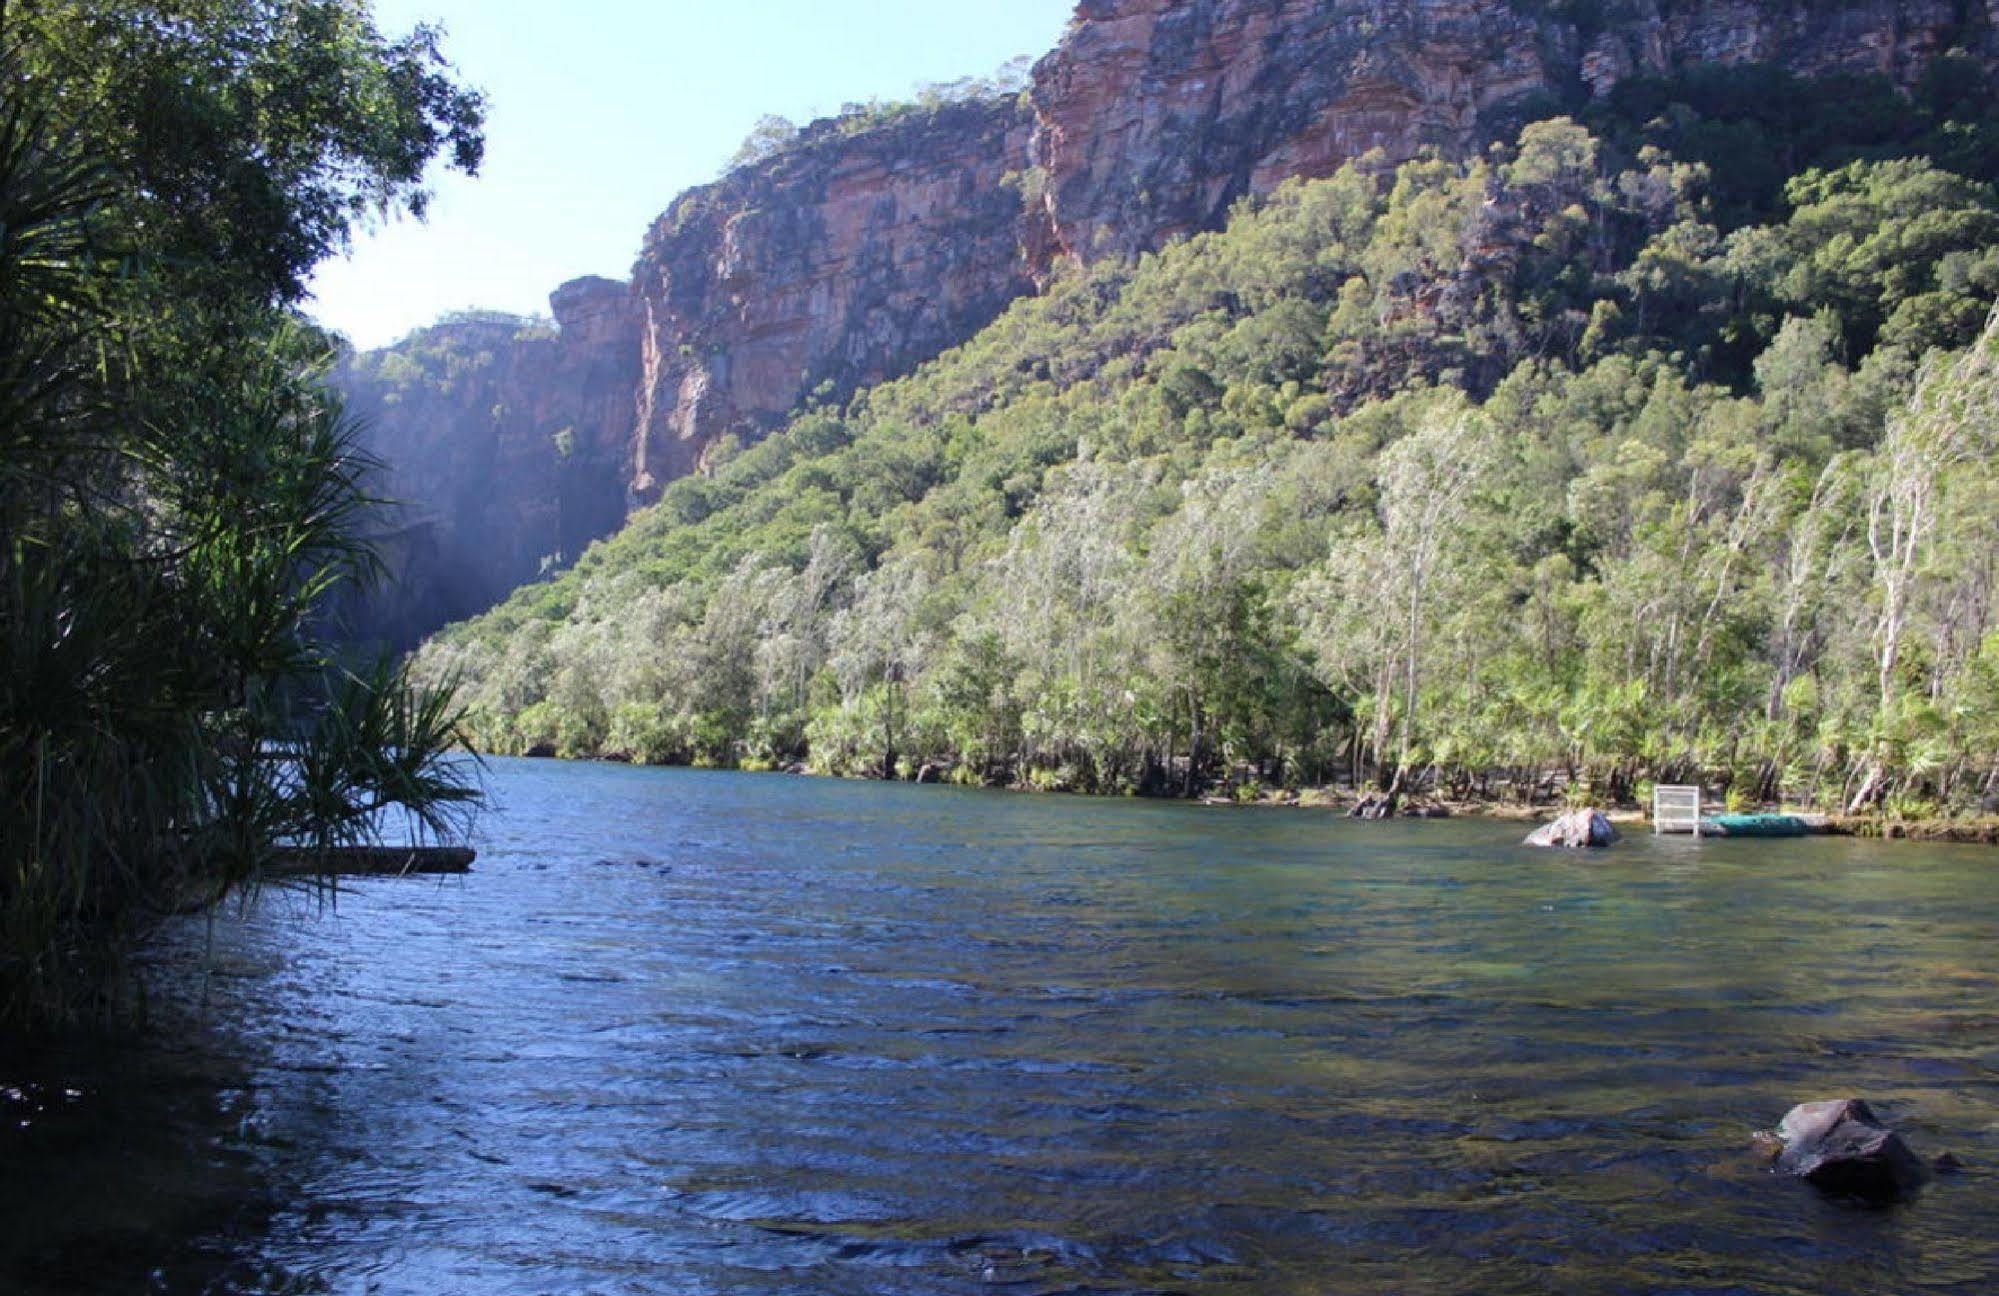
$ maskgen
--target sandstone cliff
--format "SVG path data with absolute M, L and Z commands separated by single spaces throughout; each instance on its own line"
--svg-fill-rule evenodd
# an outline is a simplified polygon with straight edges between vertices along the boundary
M 1378 150 L 1392 163 L 1430 145 L 1458 153 L 1510 132 L 1524 119 L 1607 93 L 1624 79 L 1706 62 L 1776 64 L 1799 74 L 1872 73 L 1909 86 L 1940 52 L 1965 48 L 1993 67 L 1999 0 L 1609 0 L 1596 8 L 1534 0 L 1083 0 L 1060 46 L 1039 63 L 1028 96 L 879 112 L 817 123 L 779 152 L 682 196 L 648 233 L 630 287 L 589 279 L 557 290 L 553 338 L 490 322 L 451 323 L 412 338 L 400 350 L 467 352 L 447 381 L 401 390 L 380 380 L 396 350 L 357 362 L 343 378 L 395 469 L 391 486 L 437 534 L 415 567 L 444 569 L 454 596 L 410 623 L 423 630 L 485 605 L 536 574 L 546 557 L 571 558 L 673 479 L 693 471 L 723 434 L 762 435 L 815 392 L 834 399 L 908 370 L 965 339 L 1066 263 L 1130 257 L 1182 234 L 1217 227 L 1235 201 Z
M 1881 74 L 1909 86 L 1935 56 L 1959 44 L 1990 56 L 1999 0 L 1987 0 L 1983 17 L 1951 0 L 1638 0 L 1610 4 L 1587 26 L 1547 5 L 1488 0 L 1083 0 L 1067 37 L 1035 70 L 1036 160 L 1047 174 L 1043 202 L 1060 253 L 1083 261 L 1134 254 L 1178 235 L 1216 226 L 1237 198 L 1266 191 L 1289 176 L 1319 177 L 1377 147 L 1392 163 L 1427 145 L 1460 152 L 1501 134 L 1531 105 L 1551 108 L 1605 92 L 1635 73 L 1662 74 L 1693 63 L 1769 63 L 1809 77 L 1834 72 Z
M 644 314 L 644 380 L 638 392 L 633 465 L 634 493 L 642 499 L 696 467 L 703 451 L 724 433 L 767 431 L 823 384 L 835 398 L 901 373 L 975 333 L 1032 285 L 1021 244 L 1024 203 L 1016 178 L 1027 166 L 1032 120 L 1018 101 L 1007 99 L 895 112 L 879 123 L 819 122 L 779 156 L 683 196 L 650 231 L 634 279 Z

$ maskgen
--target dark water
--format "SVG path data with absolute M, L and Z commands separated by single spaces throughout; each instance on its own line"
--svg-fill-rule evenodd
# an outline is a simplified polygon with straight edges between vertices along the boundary
M 1636 842 L 1592 856 L 1523 851 L 1517 827 L 1475 822 L 1354 825 L 1320 813 L 1069 800 L 763 777 L 498 762 L 481 864 L 470 879 L 354 883 L 331 911 L 285 896 L 215 930 L 205 1018 L 195 1016 L 202 977 L 162 978 L 154 1042 L 107 1058 L 84 1048 L 0 1060 L 0 1292 L 665 1293 L 1992 1293 L 1999 1285 L 1999 853 L 1900 844 Z M 1767 1175 L 1745 1145 L 1795 1100 L 1867 1094 L 1927 1153 L 1954 1150 L 1969 1166 L 1899 1209 L 1860 1210 Z M 200 954 L 195 928 L 173 958 Z

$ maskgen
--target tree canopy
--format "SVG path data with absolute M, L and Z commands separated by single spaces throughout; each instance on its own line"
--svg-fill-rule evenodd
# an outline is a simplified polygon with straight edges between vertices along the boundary
M 478 733 L 495 749 L 914 776 L 926 763 L 966 781 L 1154 793 L 1334 779 L 1525 794 L 1554 777 L 1628 796 L 1646 779 L 1697 775 L 1741 798 L 1784 795 L 1842 806 L 1968 805 L 1991 793 L 1999 738 L 1993 724 L 1992 389 L 1995 199 L 1988 185 L 1912 148 L 1789 170 L 1776 190 L 1745 205 L 1721 158 L 1688 160 L 1637 132 L 1553 117 L 1484 157 L 1360 163 L 1240 208 L 1226 230 L 1177 243 L 1137 264 L 1076 271 L 917 374 L 820 411 L 686 481 L 563 574 L 429 644 L 420 672 L 465 679 Z
M 426 169 L 440 155 L 458 169 L 475 172 L 483 157 L 482 96 L 455 81 L 442 53 L 438 29 L 424 26 L 393 40 L 382 35 L 362 0 L 17 0 L 0 15 L 0 40 L 16 62 L 14 73 L 68 143 L 116 176 L 96 231 L 108 254 L 142 259 L 153 273 L 173 273 L 210 290 L 247 293 L 278 304 L 298 300 L 310 269 L 343 245 L 356 222 L 400 209 L 423 213 Z

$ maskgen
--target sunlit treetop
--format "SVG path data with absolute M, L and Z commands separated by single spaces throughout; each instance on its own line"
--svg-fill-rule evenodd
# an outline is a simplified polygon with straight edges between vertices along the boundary
M 171 4 L 126 0 L 33 0 L 0 8 L 0 38 L 12 55 L 13 75 L 29 82 L 86 150 L 119 171 L 121 199 L 101 230 L 119 255 L 142 255 L 198 281 L 200 288 L 280 302 L 296 301 L 312 266 L 343 247 L 356 222 L 404 209 L 421 215 L 426 201 L 425 173 L 435 159 L 466 172 L 477 171 L 483 153 L 483 99 L 458 82 L 429 26 L 395 37 L 383 34 L 361 0 L 200 0 Z

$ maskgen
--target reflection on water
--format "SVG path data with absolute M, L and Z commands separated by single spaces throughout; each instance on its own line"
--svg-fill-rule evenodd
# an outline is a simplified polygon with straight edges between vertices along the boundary
M 1999 1289 L 1999 895 L 1989 851 L 1825 841 L 1737 843 L 1637 840 L 1607 855 L 1519 850 L 1516 828 L 1484 823 L 1351 824 L 1319 813 L 1072 800 L 748 776 L 499 762 L 480 866 L 468 880 L 357 882 L 331 910 L 283 896 L 214 931 L 213 976 L 171 983 L 210 1001 L 204 1026 L 184 1001 L 155 1004 L 159 1039 L 111 1064 L 86 1050 L 0 1061 L 0 1291 L 512 1293 L 1478 1293 L 1988 1293 Z M 1798 1099 L 1865 1093 L 1927 1153 L 1954 1150 L 1970 1167 L 1895 1211 L 1855 1210 L 1766 1175 L 1746 1141 Z

